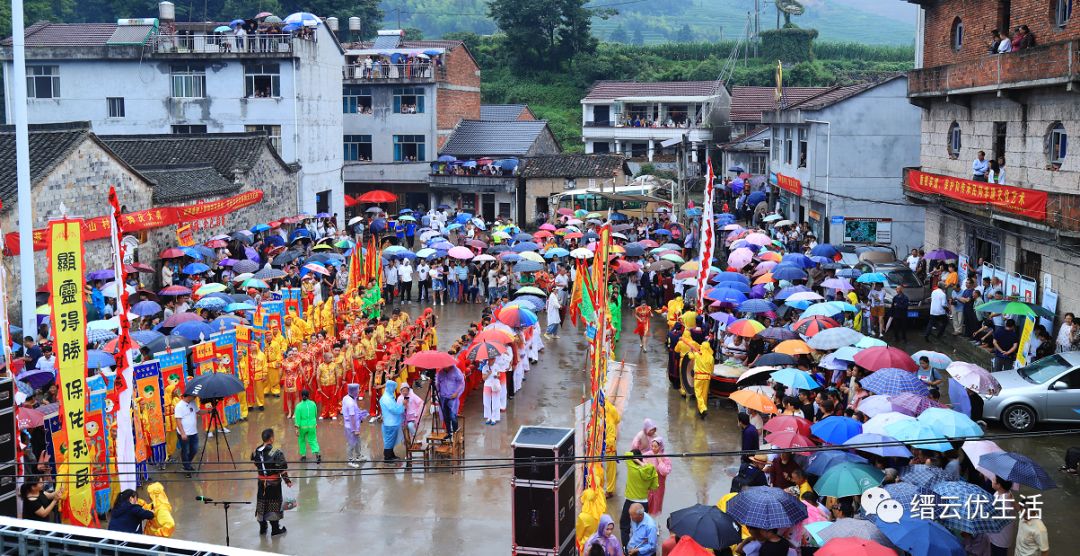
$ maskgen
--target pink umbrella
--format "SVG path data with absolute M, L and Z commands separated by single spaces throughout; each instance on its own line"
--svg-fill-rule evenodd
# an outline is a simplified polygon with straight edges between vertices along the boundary
M 744 238 L 747 242 L 756 245 L 761 246 L 769 244 L 773 241 L 769 236 L 759 232 L 755 232 L 748 235 Z
M 582 224 L 582 220 L 575 218 L 571 219 L 569 219 L 565 222 L 569 225 L 578 225 Z
M 1005 451 L 992 441 L 987 440 L 969 441 L 964 442 L 961 448 L 978 471 L 991 481 L 996 477 L 996 474 L 978 466 L 980 458 L 984 455 L 992 453 L 1001 453 Z
M 453 258 L 457 259 L 466 260 L 473 258 L 475 255 L 469 248 L 462 246 L 457 246 L 452 248 L 448 251 L 448 255 Z
M 748 248 L 738 248 L 731 252 L 728 258 L 728 265 L 735 268 L 742 268 L 749 264 L 753 260 L 754 252 Z
M 947 370 L 951 378 L 955 380 L 966 388 L 983 395 L 991 395 L 1001 390 L 1001 385 L 992 375 L 989 371 L 975 364 L 966 362 L 955 362 L 948 365 Z
M 658 242 L 650 239 L 642 239 L 637 242 L 644 247 L 649 248 L 655 248 L 659 246 Z
M 725 231 L 730 231 L 728 232 L 736 231 L 740 231 L 744 229 L 738 224 L 727 224 L 729 225 L 725 225 L 722 229 Z
M 162 322 L 161 326 L 165 328 L 173 328 L 185 322 L 194 321 L 205 322 L 204 319 L 194 312 L 184 312 L 182 313 L 175 313 Z
M 559 215 L 572 215 L 574 211 L 573 210 L 573 209 L 568 208 L 564 207 L 558 209 L 557 212 Z
M 823 281 L 820 285 L 824 288 L 832 289 L 846 292 L 854 289 L 852 285 L 846 279 L 840 278 L 830 278 Z
M 773 261 L 763 261 L 758 263 L 755 270 L 754 275 L 756 277 L 763 275 L 772 269 L 780 263 Z
M 897 368 L 912 372 L 916 371 L 917 365 L 910 355 L 900 349 L 886 346 L 876 346 L 861 351 L 855 355 L 855 363 L 860 366 L 868 370 L 873 371 L 884 368 Z
M 539 228 L 540 230 L 555 231 L 557 228 L 553 225 L 549 223 L 543 223 Z

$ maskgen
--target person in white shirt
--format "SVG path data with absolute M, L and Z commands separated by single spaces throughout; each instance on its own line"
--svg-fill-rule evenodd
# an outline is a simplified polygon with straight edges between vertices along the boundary
M 398 268 L 400 299 L 402 303 L 412 301 L 411 296 L 413 277 L 413 268 L 409 260 L 406 257 Z
M 906 259 L 906 263 L 913 273 L 916 271 L 920 258 L 918 254 L 918 249 L 912 249 L 909 256 Z
M 430 285 L 430 267 L 425 260 L 420 260 L 415 269 L 418 286 L 418 302 L 428 301 Z
M 395 289 L 397 288 L 399 280 L 398 268 L 395 261 L 391 260 L 385 268 L 384 277 L 384 300 L 388 306 L 393 304 Z
M 208 412 L 197 407 L 195 396 L 185 395 L 176 405 L 174 409 L 174 415 L 177 425 L 177 433 L 180 439 L 182 465 L 187 477 L 191 478 L 191 472 L 195 470 L 191 463 L 198 449 L 198 415 Z
M 56 357 L 51 345 L 45 344 L 47 345 L 42 346 L 42 356 L 38 358 L 36 365 L 37 370 L 51 371 L 55 376 L 56 364 Z
M 937 288 L 933 290 L 931 297 L 931 301 L 928 321 L 924 333 L 924 339 L 929 341 L 929 336 L 935 327 L 939 326 L 941 327 L 936 337 L 941 338 L 948 323 L 948 314 L 950 309 L 947 297 L 945 293 L 946 286 L 944 281 L 940 281 Z

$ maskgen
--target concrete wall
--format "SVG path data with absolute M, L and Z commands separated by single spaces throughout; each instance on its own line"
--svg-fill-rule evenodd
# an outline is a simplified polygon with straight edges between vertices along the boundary
M 923 207 L 908 203 L 901 189 L 902 167 L 919 165 L 919 109 L 909 104 L 906 97 L 906 79 L 895 79 L 818 111 L 784 113 L 780 117 L 784 123 L 773 125 L 782 138 L 784 129 L 793 128 L 793 164 L 784 163 L 782 146 L 780 160 L 770 160 L 771 171 L 798 178 L 803 184 L 802 205 L 807 212 L 824 206 L 821 225 L 830 227 L 828 240 L 833 243 L 843 243 L 843 224 L 829 225 L 829 216 L 892 219 L 892 244 L 899 254 L 923 243 Z M 798 168 L 798 127 L 808 128 L 807 167 Z M 808 120 L 832 123 L 815 123 Z
M 436 96 L 434 84 L 413 84 L 409 85 L 372 85 L 372 114 L 344 114 L 344 134 L 348 135 L 359 134 L 372 136 L 372 161 L 379 163 L 393 163 L 393 135 L 423 135 L 425 139 L 425 153 L 428 160 L 436 160 Z M 399 87 L 420 88 L 424 90 L 425 113 L 399 114 L 393 112 L 394 89 Z
M 316 211 L 316 193 L 330 191 L 330 212 L 338 215 L 339 225 L 343 225 L 344 208 L 342 130 L 342 71 L 345 57 L 326 26 L 318 26 L 318 41 L 294 40 L 297 59 L 294 63 L 296 78 L 294 107 L 295 121 L 293 142 L 297 147 L 297 161 L 301 163 L 299 209 L 313 215 Z M 285 156 L 287 163 L 295 160 Z
M 1070 138 L 1080 138 L 1080 106 L 1074 94 L 1063 90 L 1044 88 L 1018 93 L 1015 101 L 990 94 L 970 96 L 970 107 L 947 103 L 942 100 L 934 100 L 923 114 L 921 121 L 922 136 L 921 161 L 924 171 L 947 175 L 970 178 L 972 162 L 979 150 L 986 151 L 988 158 L 992 156 L 994 122 L 1005 122 L 1007 126 L 1005 148 L 1007 184 L 1054 192 L 1076 194 L 1080 189 L 1080 155 L 1070 151 L 1059 170 L 1049 170 L 1049 131 L 1055 122 L 1061 122 Z M 955 121 L 961 128 L 961 149 L 958 158 L 950 158 L 947 145 L 949 128 Z

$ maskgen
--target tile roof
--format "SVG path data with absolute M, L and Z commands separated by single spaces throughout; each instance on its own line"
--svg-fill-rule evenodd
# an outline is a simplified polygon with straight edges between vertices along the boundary
M 502 104 L 488 105 L 482 104 L 480 108 L 480 119 L 484 121 L 516 121 L 524 111 L 528 109 L 527 104 Z
M 452 133 L 440 153 L 458 156 L 525 156 L 539 137 L 547 128 L 547 122 L 543 120 L 521 121 L 500 121 L 462 120 Z
M 556 155 L 537 156 L 526 159 L 521 170 L 521 176 L 527 178 L 576 178 L 580 177 L 609 178 L 618 173 L 620 169 L 629 174 L 629 169 L 626 165 L 626 159 L 622 155 L 614 154 L 560 154 Z
M 786 106 L 785 109 L 794 109 L 811 111 L 822 109 L 854 96 L 862 92 L 899 78 L 905 77 L 898 73 L 878 80 L 843 86 L 836 86 L 828 89 L 816 95 L 807 98 L 800 102 Z
M 776 109 L 774 87 L 738 86 L 733 88 L 731 99 L 731 122 L 760 122 L 762 112 Z M 784 87 L 783 92 L 783 104 L 790 105 L 801 102 L 812 96 L 828 91 L 829 87 Z
M 597 81 L 585 96 L 585 100 L 608 100 L 623 97 L 672 97 L 685 96 L 692 97 L 711 96 L 716 86 L 716 81 L 683 81 L 659 82 L 608 81 Z
M 90 127 L 88 122 L 74 122 L 72 123 L 31 125 L 29 134 L 30 172 L 31 184 L 47 174 L 82 143 L 90 137 Z M 0 200 L 5 208 L 15 207 L 17 192 L 16 155 L 14 126 L 0 126 Z
M 210 165 L 200 165 L 201 166 L 181 167 L 174 166 L 157 168 L 151 167 L 140 168 L 139 172 L 154 182 L 152 200 L 155 205 L 180 202 L 207 197 L 232 194 L 240 190 L 240 185 L 226 179 Z
M 122 159 L 134 167 L 162 167 L 182 165 L 207 165 L 213 167 L 218 174 L 229 180 L 250 170 L 257 162 L 268 140 L 263 133 L 225 133 L 178 135 L 159 134 L 155 135 L 118 135 L 100 136 L 101 140 Z
M 40 22 L 27 27 L 25 33 L 25 46 L 30 47 L 65 46 L 74 47 L 92 47 L 105 46 L 119 27 L 114 23 L 60 23 Z M 0 45 L 7 46 L 12 45 L 12 39 L 8 37 L 0 41 Z

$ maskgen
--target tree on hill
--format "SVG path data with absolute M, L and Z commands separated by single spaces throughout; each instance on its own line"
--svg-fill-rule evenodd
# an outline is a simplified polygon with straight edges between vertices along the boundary
M 403 39 L 411 41 L 424 39 L 423 31 L 421 29 L 414 27 L 408 27 L 403 30 L 404 34 Z
M 695 36 L 692 30 L 688 24 L 684 24 L 678 31 L 675 37 L 675 42 L 686 43 L 695 41 Z
M 586 0 L 491 0 L 488 5 L 490 15 L 505 35 L 504 45 L 523 68 L 557 69 L 577 55 L 594 52 L 597 42 L 591 34 L 591 19 L 593 11 L 585 7 Z
M 644 37 L 642 32 L 640 28 L 634 30 L 633 35 L 633 39 L 632 37 L 631 43 L 635 45 L 643 45 L 645 41 L 644 42 Z
M 629 38 L 625 28 L 621 24 L 612 31 L 608 38 L 609 41 L 613 42 L 624 43 L 628 42 Z

